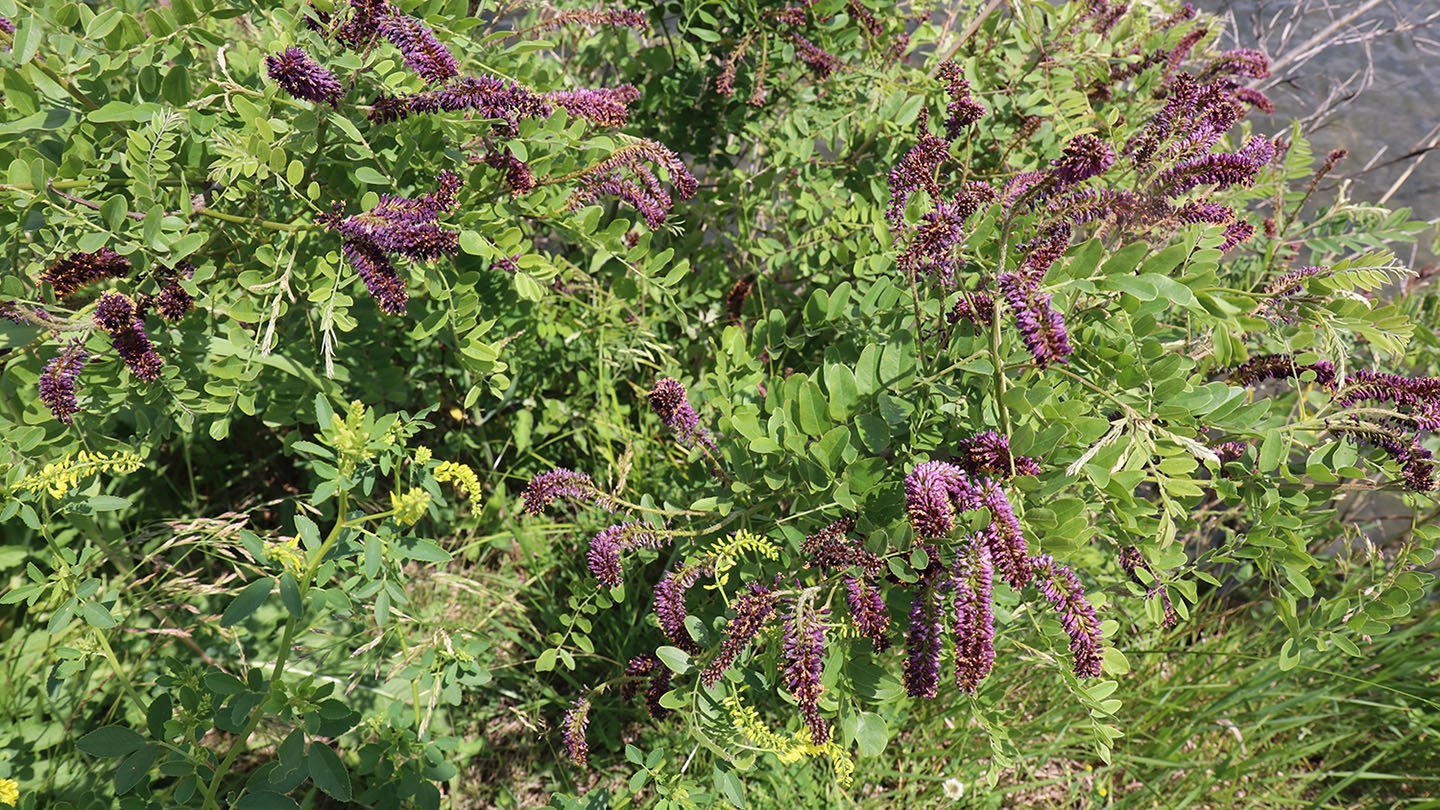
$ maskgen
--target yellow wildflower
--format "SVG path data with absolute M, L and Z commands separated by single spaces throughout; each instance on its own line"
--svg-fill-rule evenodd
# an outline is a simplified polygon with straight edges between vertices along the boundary
M 423 467 L 427 465 L 432 458 L 432 452 L 430 448 L 424 446 L 420 446 L 415 449 L 413 456 L 413 463 L 417 466 Z
M 13 807 L 18 805 L 19 793 L 19 787 L 17 782 L 11 779 L 5 778 L 0 778 L 0 805 L 7 805 Z
M 275 542 L 265 542 L 265 554 L 272 560 L 280 563 L 284 569 L 298 577 L 303 573 L 305 566 L 305 559 L 301 551 L 298 537 L 293 537 L 286 540 Z
M 390 497 L 395 520 L 402 526 L 412 525 L 423 516 L 431 501 L 431 496 L 421 488 L 412 488 L 406 493 L 401 495 L 391 492 Z
M 81 451 L 73 457 L 66 457 L 47 465 L 38 472 L 27 476 L 18 483 L 17 488 L 32 492 L 46 491 L 51 497 L 61 498 L 77 485 L 81 479 L 92 474 L 107 472 L 119 474 L 126 474 L 140 469 L 142 462 L 139 456 L 129 451 L 121 451 L 111 454 Z
M 477 474 L 467 465 L 449 461 L 438 464 L 433 473 L 436 480 L 440 482 L 448 482 L 453 481 L 458 489 L 470 497 L 477 499 L 482 495 Z

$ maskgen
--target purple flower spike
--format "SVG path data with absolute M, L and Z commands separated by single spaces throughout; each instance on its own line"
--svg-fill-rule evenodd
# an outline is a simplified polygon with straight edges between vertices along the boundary
M 592 704 L 592 697 L 588 693 L 582 697 L 577 699 L 566 713 L 561 723 L 563 745 L 572 762 L 579 767 L 585 767 L 588 763 L 589 746 L 585 736 L 588 723 L 588 714 Z
M 650 227 L 656 228 L 667 219 L 673 207 L 672 197 L 664 188 L 652 165 L 664 168 L 677 195 L 684 200 L 692 197 L 698 189 L 698 182 L 675 153 L 657 142 L 642 140 L 618 150 L 585 171 L 567 202 L 568 210 L 577 210 L 605 196 L 617 197 L 635 207 Z
M 1029 582 L 1033 575 L 1033 566 L 1019 522 L 1008 499 L 1002 490 L 992 482 L 986 480 L 981 497 L 983 504 L 991 513 L 992 521 L 982 534 L 991 557 L 1000 570 L 1001 576 L 1012 588 L 1019 589 Z
M 158 379 L 163 360 L 155 350 L 144 330 L 144 324 L 139 318 L 135 302 L 127 296 L 113 292 L 105 292 L 97 303 L 93 318 L 96 324 L 111 336 L 112 344 L 121 358 L 137 378 L 149 382 Z
M 770 588 L 752 584 L 748 593 L 742 595 L 732 604 L 736 616 L 728 622 L 724 630 L 725 638 L 717 655 L 701 674 L 701 681 L 708 688 L 714 686 L 769 622 L 774 612 L 778 599 L 778 594 Z
M 952 580 L 955 621 L 953 632 L 956 648 L 955 671 L 958 685 L 965 692 L 974 694 L 979 682 L 990 674 L 995 660 L 994 635 L 993 568 L 988 547 L 973 536 L 966 543 L 955 561 Z
M 787 616 L 784 625 L 784 642 L 782 650 L 782 669 L 787 688 L 796 699 L 803 719 L 810 731 L 812 743 L 819 745 L 826 743 L 831 736 L 827 721 L 821 716 L 819 702 L 823 687 L 821 682 L 824 666 L 825 644 L 825 624 L 822 617 L 823 613 L 808 606 L 802 597 L 791 614 Z
M 844 67 L 838 58 L 817 46 L 812 42 L 799 34 L 789 33 L 788 38 L 794 46 L 799 59 L 808 66 L 818 79 L 823 80 Z
M 1079 677 L 1096 677 L 1101 674 L 1103 637 L 1100 630 L 1100 622 L 1093 607 L 1087 599 L 1082 585 L 1070 569 L 1055 562 L 1051 555 L 1041 555 L 1032 560 L 1041 591 L 1061 618 L 1062 625 L 1071 639 L 1070 647 L 1074 664 L 1074 673 Z
M 986 114 L 986 107 L 974 101 L 969 92 L 969 83 L 964 77 L 964 70 L 952 60 L 942 63 L 937 73 L 938 78 L 945 82 L 949 101 L 947 105 L 947 118 L 944 124 L 947 140 L 954 141 L 970 126 Z
M 977 503 L 975 490 L 969 479 L 959 467 L 945 462 L 931 461 L 918 465 L 905 479 L 907 510 L 917 537 L 923 539 L 944 537 L 954 528 L 957 501 L 963 510 L 973 509 Z
M 847 575 L 844 579 L 846 586 L 846 597 L 853 621 L 861 633 L 871 641 L 876 652 L 882 652 L 890 646 L 891 642 L 889 636 L 890 616 L 880 589 L 867 580 Z
M 624 579 L 619 558 L 621 551 L 639 548 L 658 548 L 668 540 L 639 522 L 627 522 L 607 527 L 595 535 L 590 542 L 587 558 L 588 568 L 602 584 L 611 587 L 620 585 Z
M 164 285 L 154 300 L 156 310 L 162 319 L 171 322 L 179 321 L 194 308 L 195 300 L 177 281 L 171 280 Z
M 395 315 L 405 314 L 408 303 L 408 292 L 406 284 L 383 251 L 370 242 L 362 239 L 353 239 L 342 243 L 342 253 L 384 313 Z
M 1271 71 L 1270 59 L 1262 52 L 1251 49 L 1235 49 L 1224 52 L 1204 69 L 1199 76 L 1200 81 L 1207 81 L 1224 76 L 1239 76 L 1257 79 L 1269 78 Z
M 267 56 L 265 61 L 268 75 L 283 89 L 293 97 L 308 100 L 314 103 L 326 103 L 336 106 L 343 93 L 343 88 L 335 75 L 321 66 L 303 50 L 297 47 L 291 47 L 281 52 Z
M 428 83 L 439 84 L 459 74 L 458 63 L 430 29 L 414 18 L 400 14 L 393 14 L 380 20 L 377 30 L 401 52 L 406 65 Z
M 632 85 L 627 84 L 614 88 L 585 89 L 572 91 L 556 91 L 542 94 L 546 101 L 564 109 L 572 115 L 584 118 L 599 126 L 608 127 L 619 127 L 628 123 L 629 105 L 641 97 L 640 91 Z
M 920 128 L 922 133 L 918 142 L 900 161 L 890 173 L 888 178 L 891 196 L 891 201 L 886 212 L 886 217 L 893 227 L 903 220 L 905 211 L 914 193 L 921 190 L 925 191 L 932 200 L 939 200 L 942 194 L 934 173 L 949 156 L 949 142 L 927 132 L 928 118 L 922 112 Z
M 700 653 L 700 648 L 691 637 L 684 623 L 688 615 L 685 601 L 687 592 L 701 576 L 710 574 L 712 566 L 710 560 L 666 573 L 655 587 L 653 604 L 661 630 L 673 645 L 691 654 Z
M 525 513 L 537 515 L 543 512 L 546 507 L 558 499 L 567 498 L 582 502 L 601 504 L 604 499 L 588 474 L 576 472 L 563 468 L 558 468 L 549 472 L 540 474 L 531 479 L 523 495 Z
M 59 355 L 47 362 L 38 382 L 39 397 L 57 420 L 65 424 L 71 424 L 75 413 L 80 410 L 75 394 L 75 388 L 78 377 L 89 357 L 89 352 L 84 348 L 82 339 L 74 339 L 67 344 Z
M 1114 150 L 1102 140 L 1093 134 L 1076 135 L 1064 149 L 1062 158 L 1052 161 L 1052 175 L 1056 184 L 1062 187 L 1076 184 L 1101 174 L 1113 164 L 1116 156 Z
M 1297 378 L 1305 371 L 1313 371 L 1319 384 L 1328 388 L 1335 382 L 1335 370 L 1333 364 L 1328 361 L 1320 360 L 1313 364 L 1297 365 L 1292 354 L 1272 354 L 1253 357 L 1243 363 L 1230 374 L 1230 383 L 1239 386 L 1254 385 L 1270 379 Z
M 58 296 L 66 297 L 91 284 L 109 278 L 122 278 L 131 271 L 131 262 L 107 247 L 92 253 L 80 252 L 69 254 L 48 267 L 41 275 L 41 280 L 50 284 Z
M 904 667 L 904 681 L 908 696 L 934 699 L 938 692 L 941 647 L 944 625 L 933 585 L 926 585 L 915 594 L 909 614 L 909 629 L 906 640 L 907 656 Z
M 1066 363 L 1073 350 L 1063 316 L 1051 305 L 1052 295 L 1039 290 L 1038 282 L 1033 278 L 1013 272 L 1005 272 L 998 277 L 997 284 L 1014 314 L 1024 342 L 1038 366 L 1042 368 L 1055 363 Z
M 520 196 L 534 189 L 536 185 L 536 179 L 529 165 L 515 157 L 508 149 L 489 152 L 481 159 L 489 166 L 505 173 L 505 180 L 510 189 L 512 195 Z
M 715 445 L 707 430 L 700 425 L 698 416 L 688 400 L 688 394 L 683 384 L 672 378 L 659 379 L 649 394 L 649 400 L 652 408 L 664 424 L 676 433 L 682 444 L 691 447 L 701 445 L 714 449 Z
M 806 537 L 801 544 L 801 551 L 811 557 L 804 566 L 818 565 L 822 571 L 828 573 L 830 569 L 843 569 L 858 565 L 867 577 L 874 578 L 882 573 L 884 565 L 880 558 L 847 536 L 854 527 L 854 521 L 849 518 L 843 518 L 834 522 L 820 531 Z

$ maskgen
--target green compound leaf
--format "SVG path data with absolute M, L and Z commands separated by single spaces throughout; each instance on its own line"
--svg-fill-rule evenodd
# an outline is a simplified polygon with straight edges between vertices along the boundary
M 247 586 L 235 598 L 223 613 L 220 622 L 223 627 L 230 627 L 242 621 L 251 615 L 264 603 L 275 584 L 274 578 L 265 577 Z

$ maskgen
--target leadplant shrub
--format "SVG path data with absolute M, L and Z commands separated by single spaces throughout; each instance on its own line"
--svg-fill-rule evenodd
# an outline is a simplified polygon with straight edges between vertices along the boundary
M 23 804 L 292 807 L 299 801 L 430 807 L 477 790 L 458 768 L 484 744 L 464 732 L 474 707 L 542 694 L 548 703 L 526 715 L 578 767 L 623 756 L 635 769 L 625 793 L 677 807 L 745 799 L 745 780 L 804 761 L 824 764 L 833 791 L 851 790 L 923 701 L 982 731 L 991 782 L 1021 755 L 997 680 L 1042 681 L 1064 697 L 1098 758 L 1122 744 L 1129 641 L 1157 627 L 1186 626 L 1206 592 L 1242 591 L 1271 605 L 1291 635 L 1275 653 L 1282 670 L 1335 649 L 1356 656 L 1424 597 L 1435 532 L 1417 520 L 1435 487 L 1430 431 L 1440 424 L 1440 386 L 1429 351 L 1406 354 L 1419 317 L 1392 249 L 1425 226 L 1325 186 L 1344 154 L 1315 159 L 1298 127 L 1266 118 L 1264 53 L 1223 49 L 1193 10 L 1120 3 L 769 3 L 665 2 L 643 9 L 542 5 L 495 9 L 465 0 L 252 3 L 222 0 L 0 3 L 0 128 L 3 350 L 4 626 L 15 634 L 0 711 L 15 719 L 0 777 L 19 781 Z M 1380 499 L 1400 499 L 1416 520 L 1377 564 L 1336 588 L 1330 555 L 1356 541 L 1342 517 Z M 500 560 L 526 584 L 475 621 L 442 585 Z M 690 751 L 677 763 L 634 731 L 641 692 L 655 735 Z

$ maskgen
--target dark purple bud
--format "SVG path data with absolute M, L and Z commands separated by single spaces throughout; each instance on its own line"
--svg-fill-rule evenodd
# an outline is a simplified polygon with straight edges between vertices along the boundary
M 291 47 L 281 52 L 267 56 L 265 61 L 268 75 L 283 89 L 292 96 L 318 103 L 337 105 L 343 93 L 343 88 L 334 74 L 322 67 L 303 50 L 297 47 Z
M 972 99 L 969 90 L 969 83 L 964 77 L 964 70 L 956 63 L 948 60 L 940 65 L 936 75 L 946 83 L 946 91 L 949 98 L 947 106 L 947 117 L 944 123 L 947 140 L 954 141 L 971 125 L 985 115 L 987 111 L 985 107 Z
M 1270 379 L 1299 378 L 1302 373 L 1308 371 L 1314 372 L 1316 382 L 1325 387 L 1331 387 L 1335 381 L 1335 370 L 1332 362 L 1321 360 L 1311 364 L 1296 364 L 1292 355 L 1286 354 L 1272 354 L 1253 357 L 1245 361 L 1230 374 L 1229 380 L 1233 385 L 1242 386 L 1254 385 Z
M 854 529 L 854 521 L 849 518 L 841 518 L 820 531 L 806 537 L 801 544 L 801 552 L 810 556 L 804 567 L 816 565 L 825 573 L 829 573 L 830 569 L 844 569 L 859 566 L 868 578 L 878 577 L 884 571 L 884 564 L 878 556 L 864 548 L 859 542 L 848 537 L 848 533 Z
M 439 42 L 431 30 L 416 19 L 402 14 L 393 14 L 378 21 L 377 31 L 394 45 L 401 53 L 406 65 L 428 83 L 438 84 L 458 75 L 458 63 L 443 44 Z
M 707 688 L 715 685 L 770 621 L 779 598 L 778 593 L 764 586 L 751 584 L 748 592 L 736 599 L 732 606 L 735 615 L 726 625 L 724 631 L 725 638 L 717 655 L 701 674 L 701 681 Z
M 726 295 L 726 310 L 731 323 L 737 323 L 741 321 L 745 301 L 753 289 L 756 277 L 754 274 L 749 274 L 737 280 Z
M 963 320 L 968 321 L 979 327 L 988 327 L 993 323 L 994 309 L 994 298 L 988 291 L 980 290 L 972 292 L 963 292 L 950 312 L 946 314 L 947 321 L 952 324 L 958 323 Z
M 1420 430 L 1440 430 L 1440 377 L 1427 377 L 1413 378 L 1361 369 L 1346 377 L 1336 398 L 1337 404 L 1343 407 L 1351 407 L 1363 401 L 1386 402 L 1391 403 L 1404 413 Z
M 381 311 L 393 315 L 405 314 L 408 303 L 408 290 L 405 282 L 384 252 L 368 240 L 360 238 L 346 240 L 342 244 L 342 254 L 363 282 L 367 290 L 376 301 Z
M 515 157 L 507 147 L 487 153 L 482 160 L 491 167 L 505 172 L 505 180 L 512 194 L 518 196 L 526 193 L 534 189 L 536 185 L 536 179 L 529 165 Z
M 132 270 L 130 260 L 107 248 L 102 248 L 93 253 L 78 252 L 70 254 L 50 265 L 41 275 L 41 280 L 50 284 L 58 296 L 65 297 L 93 283 L 109 278 L 122 278 Z
M 670 195 L 664 189 L 651 164 L 665 169 L 678 196 L 687 200 L 697 191 L 698 183 L 676 154 L 655 141 L 641 140 L 623 147 L 589 168 L 581 176 L 576 189 L 567 202 L 568 210 L 577 210 L 605 196 L 615 196 L 636 208 L 652 228 L 657 227 L 668 217 L 673 205 Z
M 75 393 L 76 382 L 90 355 L 84 347 L 83 339 L 74 339 L 65 345 L 60 354 L 48 361 L 42 372 L 38 383 L 39 397 L 57 420 L 65 424 L 71 424 L 74 414 L 80 410 Z
M 171 280 L 163 285 L 160 291 L 154 300 L 155 309 L 162 319 L 171 322 L 179 321 L 194 308 L 194 298 L 177 281 Z
M 1233 49 L 1225 52 L 1207 65 L 1198 78 L 1203 83 L 1219 77 L 1241 76 L 1249 78 L 1260 79 L 1269 77 L 1271 70 L 1270 61 L 1264 53 L 1251 49 Z
M 127 296 L 113 292 L 105 292 L 97 303 L 94 315 L 94 322 L 110 336 L 117 353 L 138 379 L 149 382 L 158 379 L 163 362 L 144 330 L 144 324 L 139 318 L 135 302 Z
M 1156 178 L 1154 185 L 1157 189 L 1172 197 L 1201 185 L 1213 185 L 1219 188 L 1227 188 L 1233 185 L 1252 185 L 1258 172 L 1267 165 L 1275 155 L 1274 145 L 1265 138 L 1256 136 L 1251 138 L 1243 148 L 1235 153 L 1208 154 L 1182 160 L 1173 167 L 1162 171 Z
M 1115 159 L 1115 152 L 1109 145 L 1093 134 L 1084 134 L 1074 137 L 1064 149 L 1062 158 L 1052 161 L 1051 175 L 1058 187 L 1074 185 L 1101 174 L 1113 164 Z
M 818 79 L 824 80 L 834 73 L 842 69 L 843 65 L 837 57 L 822 49 L 806 38 L 796 33 L 791 33 L 786 36 L 795 47 L 797 57 L 808 66 Z
M 633 698 L 639 688 L 639 680 L 649 676 L 650 681 L 646 693 L 646 703 L 652 718 L 659 720 L 669 715 L 671 710 L 660 705 L 660 698 L 669 691 L 672 675 L 671 671 L 661 663 L 657 656 L 647 653 L 634 658 L 628 663 L 625 675 L 635 680 L 627 680 L 622 687 L 622 694 L 627 700 Z
M 619 27 L 645 28 L 649 25 L 645 12 L 625 9 L 597 9 L 595 10 L 573 10 L 564 12 L 554 17 L 539 22 L 527 30 L 530 34 L 557 29 L 569 25 L 595 25 Z
M 914 193 L 921 190 L 925 191 L 933 201 L 941 199 L 941 191 L 935 176 L 937 169 L 949 157 L 949 142 L 927 132 L 928 118 L 922 111 L 920 127 L 921 135 L 917 144 L 908 151 L 888 176 L 891 200 L 886 212 L 886 217 L 893 227 L 903 220 L 905 211 Z

